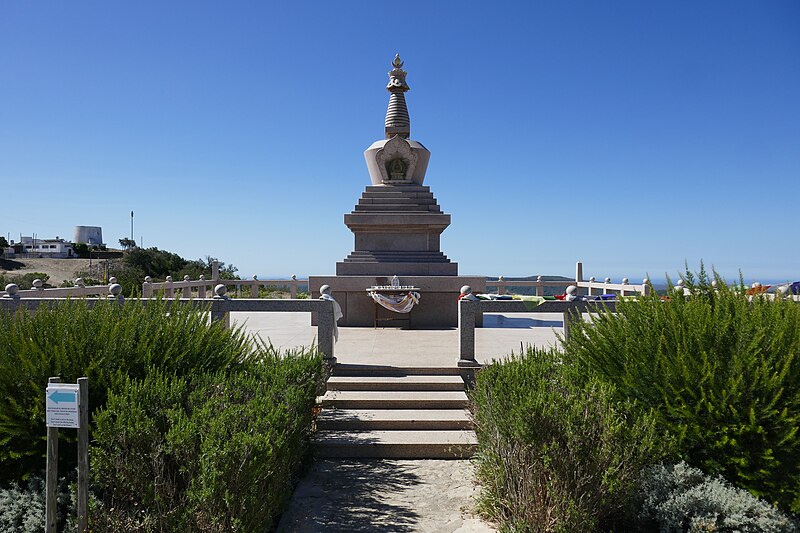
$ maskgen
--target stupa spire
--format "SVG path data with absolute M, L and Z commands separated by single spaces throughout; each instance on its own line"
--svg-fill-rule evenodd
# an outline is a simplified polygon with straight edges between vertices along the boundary
M 410 89 L 406 82 L 406 78 L 407 72 L 402 69 L 404 63 L 400 58 L 397 53 L 392 63 L 393 69 L 388 73 L 389 77 L 389 82 L 386 89 L 391 93 L 385 120 L 385 131 L 387 140 L 396 135 L 406 139 L 410 137 L 410 120 L 405 98 L 404 93 Z

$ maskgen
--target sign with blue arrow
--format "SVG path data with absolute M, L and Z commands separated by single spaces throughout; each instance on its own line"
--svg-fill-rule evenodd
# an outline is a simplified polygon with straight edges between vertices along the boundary
M 76 384 L 57 384 L 51 383 L 46 390 L 46 421 L 47 427 L 70 428 L 79 428 L 79 386 Z

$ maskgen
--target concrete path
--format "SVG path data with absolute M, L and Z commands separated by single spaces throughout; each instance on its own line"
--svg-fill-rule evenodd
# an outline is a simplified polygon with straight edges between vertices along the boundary
M 295 491 L 290 508 L 283 516 L 278 531 L 319 533 L 332 532 L 391 532 L 482 533 L 496 531 L 471 514 L 477 490 L 473 483 L 473 464 L 464 460 L 350 460 L 323 459 L 317 461 Z M 458 333 L 455 329 L 439 330 L 413 330 L 358 328 L 340 328 L 339 340 L 334 349 L 339 363 L 359 365 L 455 367 L 458 358 Z M 507 357 L 512 351 L 518 353 L 523 345 L 550 346 L 557 342 L 556 333 L 562 333 L 562 316 L 557 314 L 528 313 L 503 315 L 485 315 L 483 328 L 476 329 L 476 359 L 483 364 Z M 316 332 L 307 313 L 233 313 L 232 320 L 276 346 L 287 349 L 313 344 Z
M 473 481 L 473 465 L 467 460 L 337 460 L 327 459 L 318 461 L 296 489 L 288 511 L 284 514 L 278 528 L 279 533 L 377 532 L 474 533 L 489 533 L 497 531 L 473 515 L 474 497 L 477 491 Z
M 389 328 L 339 328 L 339 340 L 334 347 L 338 362 L 352 364 L 377 364 L 393 366 L 454 366 L 458 360 L 458 333 L 456 329 L 432 330 L 405 330 Z M 551 346 L 557 343 L 556 333 L 563 332 L 562 316 L 558 314 L 540 313 L 516 313 L 507 315 L 489 314 L 484 315 L 484 328 L 476 328 L 476 360 L 485 364 L 494 359 L 502 359 L 512 352 L 519 353 L 521 345 Z M 276 346 L 286 348 L 311 345 L 314 341 L 317 328 L 310 326 L 310 315 L 306 313 L 232 313 L 232 322 L 244 325 L 249 332 L 256 333 Z

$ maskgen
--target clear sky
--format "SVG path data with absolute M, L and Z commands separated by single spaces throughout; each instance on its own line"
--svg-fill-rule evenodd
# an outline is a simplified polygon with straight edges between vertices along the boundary
M 661 279 L 704 260 L 725 275 L 767 279 L 800 279 L 798 232 L 800 165 L 800 1 L 378 2 L 150 2 L 31 2 L 0 0 L 0 232 L 16 240 L 20 234 L 71 238 L 74 225 L 100 225 L 109 245 L 130 234 L 130 211 L 135 211 L 135 240 L 192 258 L 211 255 L 238 266 L 242 276 L 329 275 L 353 247 L 353 236 L 343 223 L 369 180 L 362 152 L 383 135 L 387 74 L 396 51 L 406 62 L 412 136 L 433 152 L 425 181 L 453 222 L 442 236 L 442 250 L 467 274 L 500 275 L 573 274 L 576 260 L 584 261 L 585 275 Z

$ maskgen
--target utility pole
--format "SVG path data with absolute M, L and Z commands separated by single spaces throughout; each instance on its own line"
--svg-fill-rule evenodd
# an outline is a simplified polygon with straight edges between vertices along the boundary
M 134 212 L 132 209 L 131 214 L 131 227 L 130 238 L 132 242 L 134 239 Z

